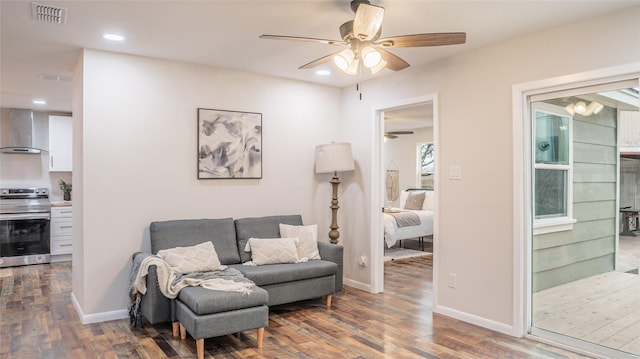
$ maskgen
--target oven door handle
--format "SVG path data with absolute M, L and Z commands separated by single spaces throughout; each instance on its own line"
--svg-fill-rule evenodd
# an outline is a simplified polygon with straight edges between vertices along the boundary
M 41 219 L 50 220 L 50 213 L 22 213 L 18 214 L 0 214 L 0 221 L 13 220 L 34 220 Z

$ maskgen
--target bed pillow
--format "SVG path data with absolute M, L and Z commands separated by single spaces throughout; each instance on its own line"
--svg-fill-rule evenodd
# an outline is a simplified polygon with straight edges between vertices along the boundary
M 424 201 L 422 207 L 423 210 L 433 210 L 434 208 L 434 191 L 426 191 Z
M 175 271 L 179 273 L 187 273 L 219 270 L 223 268 L 220 262 L 212 242 L 207 241 L 197 245 L 186 247 L 177 247 L 158 251 L 158 255 Z
M 297 246 L 298 238 L 250 238 L 244 248 L 245 252 L 251 252 L 251 261 L 253 265 L 277 264 L 286 263 L 299 263 L 300 261 L 298 255 Z
M 318 248 L 317 241 L 317 224 L 304 226 L 299 226 L 284 224 L 280 223 L 279 226 L 280 234 L 282 238 L 298 238 L 299 240 L 297 245 L 298 255 L 299 259 L 306 258 L 309 260 L 319 260 L 321 259 Z
M 413 210 L 421 210 L 425 197 L 425 192 L 423 191 L 418 191 L 414 192 L 410 192 L 406 200 L 405 204 L 404 209 Z

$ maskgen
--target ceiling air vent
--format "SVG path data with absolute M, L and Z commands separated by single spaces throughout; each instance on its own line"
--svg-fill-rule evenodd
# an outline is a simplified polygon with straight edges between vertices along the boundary
M 64 24 L 66 21 L 66 17 L 67 9 L 59 7 L 54 6 L 35 3 L 32 3 L 32 16 L 34 20 L 42 22 L 51 23 Z

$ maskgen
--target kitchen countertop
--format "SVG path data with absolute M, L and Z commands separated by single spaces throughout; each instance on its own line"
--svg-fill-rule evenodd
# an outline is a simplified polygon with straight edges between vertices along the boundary
M 72 206 L 72 202 L 70 201 L 58 201 L 56 202 L 50 202 L 51 207 L 59 207 Z

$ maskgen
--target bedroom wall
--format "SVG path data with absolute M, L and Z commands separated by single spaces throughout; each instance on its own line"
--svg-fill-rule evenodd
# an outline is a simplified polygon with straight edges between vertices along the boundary
M 399 172 L 399 187 L 401 191 L 410 188 L 415 188 L 418 186 L 416 174 L 418 161 L 416 148 L 418 143 L 429 142 L 433 142 L 433 127 L 426 128 L 414 129 L 414 134 L 408 135 L 401 135 L 394 139 L 389 139 L 385 141 L 383 146 L 384 156 L 384 169 L 397 169 Z M 385 206 L 395 207 L 399 207 L 399 197 L 395 200 L 385 202 Z
M 175 62 L 88 50 L 79 63 L 81 91 L 74 94 L 74 112 L 78 115 L 73 129 L 81 128 L 82 137 L 74 161 L 74 294 L 86 322 L 126 316 L 127 292 L 131 253 L 149 249 L 148 226 L 153 221 L 187 218 L 234 218 L 281 214 L 301 214 L 305 223 L 317 223 L 321 229 L 319 239 L 324 241 L 330 225 L 331 175 L 316 175 L 314 169 L 315 145 L 342 140 L 337 136 L 340 117 L 340 89 L 311 84 Z M 263 113 L 263 179 L 227 180 L 198 180 L 196 176 L 197 144 L 197 111 L 198 107 Z
M 513 302 L 520 288 L 514 287 L 513 144 L 512 88 L 515 84 L 596 70 L 640 61 L 638 42 L 640 6 L 625 11 L 569 24 L 484 48 L 442 62 L 416 67 L 367 82 L 360 88 L 366 89 L 361 102 L 351 89 L 343 89 L 342 129 L 345 139 L 352 142 L 356 155 L 361 159 L 359 175 L 344 187 L 343 204 L 344 222 L 350 224 L 341 230 L 354 240 L 345 244 L 348 265 L 345 270 L 349 277 L 365 286 L 371 283 L 372 273 L 370 267 L 356 266 L 358 256 L 372 254 L 372 245 L 382 245 L 382 233 L 372 233 L 370 208 L 379 206 L 371 201 L 371 177 L 372 160 L 375 152 L 374 125 L 374 109 L 390 102 L 438 93 L 438 133 L 434 133 L 439 145 L 439 174 L 436 245 L 435 311 L 508 333 L 520 333 L 517 303 Z M 461 180 L 448 180 L 448 168 L 453 165 L 461 166 Z M 449 273 L 457 274 L 457 288 L 449 288 L 446 283 Z M 576 44 L 576 39 L 588 39 L 589 45 Z

